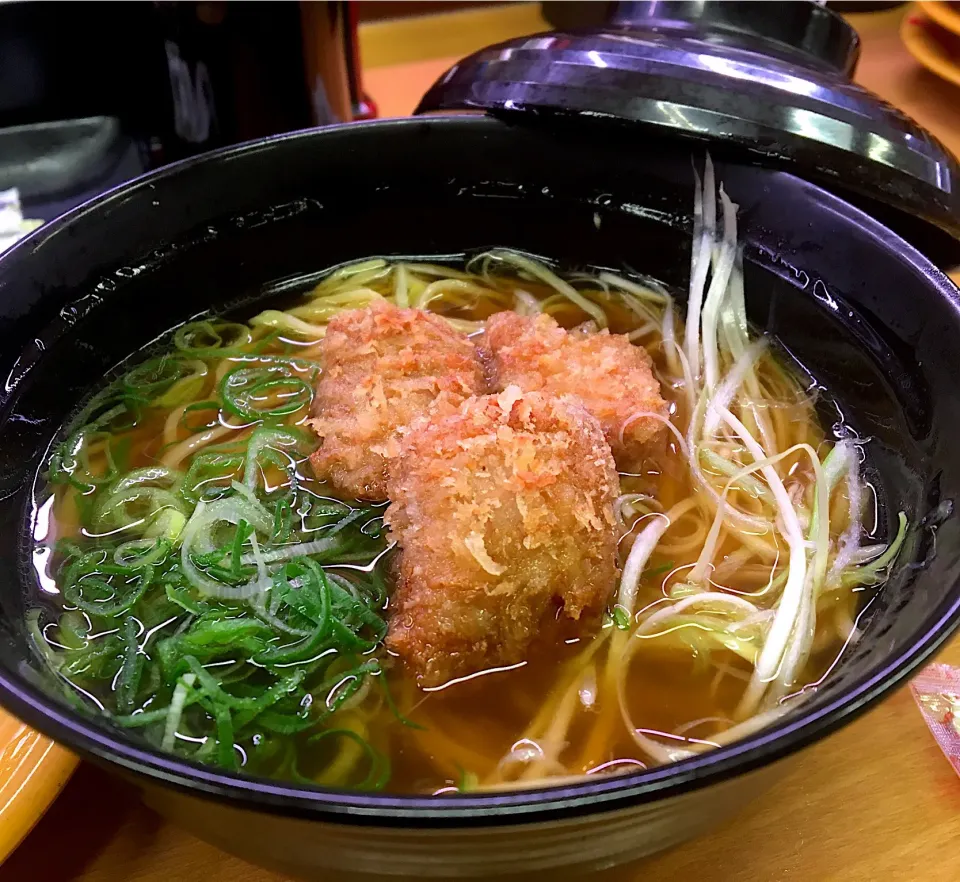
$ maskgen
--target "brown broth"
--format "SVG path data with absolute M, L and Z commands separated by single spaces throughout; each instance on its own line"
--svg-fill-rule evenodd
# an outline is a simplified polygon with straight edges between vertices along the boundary
M 651 759 L 636 745 L 621 717 L 610 656 L 612 641 L 608 633 L 590 661 L 572 670 L 594 638 L 548 650 L 514 669 L 486 673 L 424 693 L 395 660 L 385 660 L 386 676 L 400 712 L 420 729 L 400 722 L 376 688 L 354 707 L 339 711 L 335 725 L 353 728 L 389 757 L 392 773 L 387 790 L 426 793 L 461 787 L 510 784 L 534 763 L 501 764 L 539 717 L 567 716 L 556 745 L 541 745 L 549 755 L 550 774 L 582 774 L 619 760 L 650 765 Z M 697 635 L 701 627 L 693 622 L 671 627 L 633 655 L 626 674 L 629 715 L 637 726 L 652 733 L 682 733 L 705 740 L 730 725 L 751 669 L 735 652 L 710 646 Z M 138 426 L 124 434 L 129 446 L 128 469 L 163 463 L 187 441 L 214 435 L 208 444 L 197 444 L 197 452 L 215 444 L 222 450 L 242 450 L 253 428 L 232 417 L 223 417 L 204 432 L 194 434 L 179 423 L 171 430 L 168 424 L 171 408 L 152 408 Z M 655 610 L 695 563 L 710 525 L 698 512 L 672 524 L 649 563 L 638 594 L 638 610 Z M 780 401 L 769 412 L 780 450 L 804 441 L 820 451 L 826 443 L 812 403 L 792 377 L 770 359 L 763 363 L 762 379 Z M 694 494 L 689 470 L 675 441 L 669 437 L 662 451 L 650 457 L 638 475 L 622 475 L 621 492 L 647 494 L 666 509 Z M 821 599 L 817 645 L 796 688 L 817 681 L 835 661 L 856 611 L 856 594 L 848 591 Z M 310 746 L 304 736 L 293 736 L 300 771 L 320 783 L 350 787 L 350 780 L 331 779 L 330 764 L 349 764 L 349 749 L 326 742 Z M 774 561 L 755 556 L 723 577 L 723 590 L 762 599 Z M 54 516 L 56 538 L 76 537 L 79 531 L 78 492 L 63 485 L 57 489 Z M 441 313 L 470 322 L 480 322 L 502 306 L 488 297 L 464 302 L 431 304 Z M 640 327 L 644 320 L 615 297 L 598 294 L 594 299 L 605 307 L 612 332 L 627 333 Z M 209 373 L 193 397 L 196 402 L 216 397 L 216 381 L 236 359 L 204 358 Z M 812 477 L 809 462 L 800 453 L 776 465 L 788 483 L 810 485 Z M 279 340 L 260 350 L 262 354 L 298 354 L 307 359 L 316 358 L 316 341 Z M 335 495 L 304 466 L 298 471 L 302 489 L 321 499 Z M 249 745 L 243 745 L 248 770 L 256 774 L 279 774 L 272 760 L 260 762 Z M 589 318 L 572 304 L 563 304 L 555 313 L 563 325 L 571 328 Z M 643 337 L 662 377 L 668 376 L 659 334 Z M 679 390 L 665 382 L 662 389 L 679 418 L 690 418 Z M 716 562 L 744 547 L 740 537 L 725 535 Z M 521 287 L 542 301 L 557 297 L 552 290 L 524 279 Z M 834 504 L 834 530 L 843 529 L 847 502 L 840 496 Z M 382 296 L 392 296 L 392 285 L 385 279 L 367 283 Z M 91 450 L 92 472 L 107 468 L 102 451 Z M 629 552 L 633 536 L 627 532 L 621 542 L 621 565 Z M 267 476 L 269 482 L 281 486 L 285 474 L 279 469 Z M 507 297 L 516 280 L 500 280 L 499 289 Z M 302 411 L 287 418 L 290 426 L 304 422 Z M 212 414 L 197 413 L 195 423 Z M 628 532 L 640 516 L 624 525 Z

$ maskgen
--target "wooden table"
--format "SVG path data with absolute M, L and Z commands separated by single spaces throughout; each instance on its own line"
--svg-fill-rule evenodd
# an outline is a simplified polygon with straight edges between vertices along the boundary
M 927 730 L 909 692 L 904 690 L 841 732 L 801 754 L 783 781 L 743 814 L 725 824 L 712 835 L 642 863 L 597 877 L 604 882 L 644 882 L 809 880 L 847 882 L 919 879 L 950 882 L 960 879 L 960 782 Z M 278 882 L 281 878 L 223 853 L 165 822 L 139 804 L 134 792 L 101 771 L 84 764 L 50 812 L 0 870 L 0 882 L 65 882 Z M 865 45 L 858 79 L 920 121 L 954 151 L 960 153 L 960 91 L 927 74 L 907 54 L 896 36 L 902 10 L 852 16 Z M 371 69 L 367 81 L 382 109 L 394 114 L 407 112 L 446 61 L 442 53 L 419 61 Z M 497 33 L 497 21 L 486 18 L 486 29 L 477 27 L 476 38 L 483 44 L 512 35 Z M 945 649 L 940 660 L 960 666 L 960 639 Z M 523 14 L 512 10 L 505 28 L 516 27 Z

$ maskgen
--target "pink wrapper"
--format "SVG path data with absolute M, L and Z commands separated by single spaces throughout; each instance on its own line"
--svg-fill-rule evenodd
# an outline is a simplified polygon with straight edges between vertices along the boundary
M 926 667 L 911 683 L 911 689 L 927 724 L 944 754 L 956 772 L 960 775 L 960 669 L 944 664 L 933 664 Z

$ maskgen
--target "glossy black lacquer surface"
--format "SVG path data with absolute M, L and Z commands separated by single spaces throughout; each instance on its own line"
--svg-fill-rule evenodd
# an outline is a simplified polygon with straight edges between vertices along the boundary
M 960 165 L 949 151 L 917 123 L 850 79 L 860 49 L 856 33 L 838 14 L 808 2 L 763 3 L 722 0 L 639 0 L 615 4 L 606 24 L 589 30 L 566 30 L 521 37 L 483 49 L 458 62 L 438 79 L 421 101 L 417 113 L 477 110 L 502 116 L 557 120 L 595 130 L 599 119 L 635 129 L 636 138 L 657 134 L 725 147 L 742 161 L 786 170 L 867 205 L 870 213 L 881 211 L 907 239 L 929 254 L 934 247 L 942 266 L 960 259 Z
M 951 509 L 960 489 L 960 399 L 955 368 L 960 319 L 957 288 L 904 242 L 834 196 L 781 172 L 718 163 L 718 177 L 740 208 L 749 314 L 758 327 L 771 331 L 837 400 L 847 423 L 871 438 L 871 475 L 882 488 L 882 518 L 887 528 L 902 509 L 914 524 L 894 576 L 867 611 L 864 636 L 811 699 L 777 727 L 737 744 L 676 765 L 575 787 L 484 796 L 417 798 L 335 793 L 243 778 L 162 755 L 107 725 L 78 715 L 40 688 L 22 624 L 25 599 L 37 597 L 28 532 L 32 484 L 52 438 L 83 397 L 125 359 L 138 359 L 158 334 L 199 313 L 237 306 L 270 284 L 370 254 L 446 254 L 501 244 L 559 258 L 567 265 L 629 266 L 682 288 L 688 275 L 692 171 L 689 151 L 647 139 L 539 132 L 477 117 L 360 124 L 293 135 L 191 160 L 117 190 L 42 229 L 0 261 L 0 702 L 30 723 L 87 756 L 179 788 L 275 812 L 364 823 L 456 825 L 545 819 L 622 806 L 706 785 L 778 759 L 830 731 L 897 684 L 950 635 L 960 610 L 960 530 Z M 824 419 L 837 420 L 833 405 L 824 404 Z

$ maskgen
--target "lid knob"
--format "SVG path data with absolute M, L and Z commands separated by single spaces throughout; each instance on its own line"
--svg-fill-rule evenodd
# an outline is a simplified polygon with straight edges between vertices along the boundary
M 710 2 L 706 0 L 624 0 L 615 4 L 608 21 L 610 26 L 630 30 L 634 28 L 702 40 L 709 43 L 753 51 L 789 62 L 828 68 L 848 76 L 852 74 L 859 58 L 860 42 L 856 31 L 842 17 L 816 2 L 775 3 L 741 2 Z

